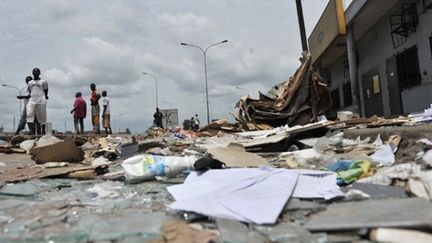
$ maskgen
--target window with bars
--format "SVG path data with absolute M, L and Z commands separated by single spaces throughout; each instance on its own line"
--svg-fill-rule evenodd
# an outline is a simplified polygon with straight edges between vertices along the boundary
M 399 85 L 400 89 L 406 89 L 411 87 L 416 86 L 421 84 L 421 79 L 419 67 L 418 55 L 418 51 L 417 46 L 414 46 L 401 53 L 396 56 L 396 59 L 398 74 Z

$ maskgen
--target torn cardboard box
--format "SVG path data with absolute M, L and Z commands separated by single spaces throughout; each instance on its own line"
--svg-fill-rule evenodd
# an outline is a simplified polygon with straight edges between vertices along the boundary
M 260 156 L 253 153 L 246 152 L 244 147 L 241 144 L 231 143 L 226 148 L 220 147 L 213 148 L 208 150 L 208 152 L 212 158 L 224 163 L 227 167 L 232 168 L 241 167 L 239 168 L 248 167 L 255 167 L 268 166 L 269 164 L 266 159 Z
M 36 161 L 36 163 L 57 162 L 80 162 L 84 160 L 84 152 L 81 148 L 76 146 L 72 138 L 66 138 L 65 140 L 57 143 L 41 147 L 35 147 L 30 150 L 30 154 L 32 155 L 32 159 Z

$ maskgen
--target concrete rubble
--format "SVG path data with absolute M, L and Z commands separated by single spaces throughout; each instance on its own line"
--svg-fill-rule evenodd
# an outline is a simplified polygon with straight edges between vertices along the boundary
M 432 129 L 429 109 L 414 116 L 387 119 L 375 116 L 367 118 L 347 117 L 342 120 L 332 120 L 322 117 L 329 102 L 324 83 L 310 66 L 310 56 L 304 56 L 300 67 L 289 81 L 277 86 L 257 101 L 242 97 L 235 115 L 238 123 L 232 124 L 224 119 L 212 123 L 196 132 L 179 128 L 151 128 L 144 133 L 135 135 L 122 134 L 105 136 L 85 135 L 75 137 L 57 134 L 40 137 L 28 136 L 0 136 L 0 242 L 354 242 L 401 242 L 400 239 L 410 239 L 404 242 L 430 242 L 432 229 Z

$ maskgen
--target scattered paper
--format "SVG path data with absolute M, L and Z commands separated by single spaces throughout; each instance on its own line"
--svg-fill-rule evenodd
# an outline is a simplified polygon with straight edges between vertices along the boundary
M 247 168 L 214 170 L 210 170 L 204 173 L 192 172 L 187 178 L 184 184 L 168 187 L 168 191 L 177 200 L 169 206 L 174 210 L 194 212 L 209 216 L 224 218 L 246 222 L 260 224 L 271 224 L 275 223 L 285 204 L 291 196 L 303 198 L 323 198 L 328 199 L 337 196 L 344 195 L 339 189 L 336 184 L 336 174 L 331 172 L 323 172 L 308 170 L 298 170 L 276 169 L 266 167 L 261 168 Z

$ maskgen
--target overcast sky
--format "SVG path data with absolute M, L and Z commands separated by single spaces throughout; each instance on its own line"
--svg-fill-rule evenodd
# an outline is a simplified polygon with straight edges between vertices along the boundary
M 231 118 L 230 114 L 239 98 L 249 92 L 256 98 L 258 91 L 265 92 L 274 85 L 289 78 L 298 66 L 301 46 L 294 0 L 131 0 L 127 1 L 101 0 L 0 0 L 0 82 L 19 87 L 24 87 L 24 79 L 35 66 L 41 68 L 42 76 L 49 83 L 48 120 L 53 123 L 53 129 L 63 130 L 66 122 L 68 130 L 73 130 L 72 117 L 70 113 L 76 92 L 81 91 L 88 102 L 90 94 L 89 83 L 96 82 L 99 91 L 106 90 L 111 98 L 112 124 L 114 129 L 129 127 L 143 131 L 151 125 L 155 106 L 155 82 L 151 76 L 140 74 L 145 71 L 154 74 L 158 80 L 160 108 L 178 108 L 180 122 L 197 113 L 204 124 L 206 119 L 205 90 L 203 56 L 199 49 L 181 46 L 180 42 L 198 45 L 204 48 L 211 44 L 227 39 L 228 43 L 212 47 L 208 52 L 207 60 L 209 93 L 212 118 Z M 8 131 L 12 129 L 13 116 L 19 119 L 19 103 L 16 97 L 18 91 L 0 86 L 0 122 Z M 310 33 L 328 2 L 327 0 L 304 0 L 303 4 L 307 33 Z M 86 130 L 91 128 L 89 116 L 86 120 Z

